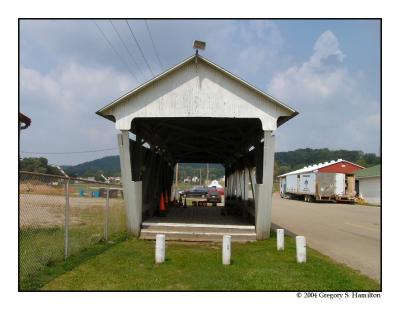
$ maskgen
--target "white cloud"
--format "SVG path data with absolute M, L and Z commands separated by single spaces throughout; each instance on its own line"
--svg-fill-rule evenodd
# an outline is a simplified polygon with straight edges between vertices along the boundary
M 327 30 L 321 34 L 314 44 L 313 54 L 304 63 L 292 66 L 287 69 L 275 74 L 268 86 L 269 93 L 297 109 L 301 114 L 281 129 L 282 139 L 279 143 L 281 150 L 285 150 L 306 147 L 319 147 L 357 149 L 373 152 L 379 151 L 380 135 L 379 101 L 364 95 L 362 86 L 363 72 L 352 73 L 346 66 L 344 54 L 340 47 L 339 40 L 331 31 Z
M 364 72 L 350 72 L 346 65 L 347 59 L 338 39 L 332 31 L 325 31 L 315 42 L 313 52 L 303 63 L 292 63 L 297 51 L 291 52 L 276 22 L 261 20 L 242 21 L 232 20 L 148 21 L 165 68 L 172 66 L 193 52 L 191 48 L 194 38 L 207 41 L 207 49 L 202 54 L 229 70 L 261 88 L 267 79 L 271 81 L 268 85 L 269 93 L 300 111 L 300 115 L 281 127 L 277 135 L 288 137 L 280 143 L 283 149 L 292 149 L 296 147 L 310 147 L 331 146 L 334 139 L 336 144 L 345 143 L 348 148 L 372 149 L 378 140 L 370 142 L 363 138 L 358 141 L 365 144 L 352 145 L 350 139 L 337 139 L 338 133 L 342 136 L 363 134 L 359 124 L 365 124 L 364 120 L 369 120 L 369 128 L 379 132 L 379 126 L 371 115 L 379 114 L 379 101 L 375 98 L 366 98 L 362 90 Z M 21 135 L 24 149 L 48 151 L 79 150 L 94 148 L 104 148 L 115 144 L 115 132 L 114 125 L 94 114 L 96 110 L 135 86 L 135 82 L 125 66 L 109 47 L 91 21 L 35 22 L 26 22 L 21 28 L 21 110 L 33 118 L 33 125 Z M 152 48 L 143 20 L 131 21 L 137 37 L 151 62 L 156 60 L 151 55 Z M 107 20 L 101 21 L 100 25 L 125 60 L 130 61 Z M 116 24 L 126 42 L 130 42 L 130 34 L 124 22 L 120 21 Z M 60 159 L 59 163 L 70 163 L 74 158 Z M 137 59 L 144 71 L 145 66 L 139 54 Z M 89 154 L 96 159 L 104 154 Z M 76 157 L 79 162 L 89 158 Z M 130 45 L 132 52 L 136 50 L 134 45 Z
M 280 63 L 285 62 L 285 57 L 280 53 L 284 43 L 284 39 L 278 27 L 274 22 L 266 20 L 251 20 L 249 21 L 226 21 L 216 23 L 212 29 L 206 34 L 205 39 L 207 42 L 207 52 L 214 61 L 227 68 L 234 73 L 248 80 L 252 80 L 260 82 L 260 72 L 262 77 L 280 67 Z
M 61 111 L 72 111 L 75 109 L 81 110 L 83 106 L 93 108 L 107 103 L 105 100 L 114 98 L 134 88 L 136 84 L 131 76 L 115 71 L 108 67 L 95 68 L 85 67 L 76 63 L 70 63 L 56 68 L 45 74 L 30 68 L 22 67 L 20 75 L 22 100 L 21 105 L 23 106 L 29 102 L 33 102 L 39 104 L 43 104 L 57 108 Z M 36 98 L 41 100 L 28 100 L 31 98 Z
M 245 24 L 243 23 L 237 24 L 237 28 L 235 32 L 236 36 L 238 35 L 241 43 L 254 44 L 260 43 L 264 44 L 273 45 L 277 46 L 283 43 L 283 38 L 276 24 L 271 21 L 265 20 L 252 20 Z
M 23 151 L 57 152 L 98 149 L 114 146 L 116 142 L 114 124 L 94 114 L 97 110 L 122 94 L 134 88 L 136 84 L 131 76 L 118 72 L 107 67 L 95 68 L 85 67 L 75 63 L 69 63 L 63 66 L 58 67 L 45 74 L 31 68 L 21 67 L 20 79 L 21 101 L 21 111 L 32 117 L 32 126 L 21 135 Z M 65 164 L 76 163 L 76 159 L 67 156 L 63 158 L 48 156 L 50 161 Z M 96 158 L 107 154 L 99 154 L 93 153 L 87 155 L 91 158 Z M 80 163 L 86 155 L 82 155 L 77 159 Z
M 348 137 L 350 137 L 353 142 L 358 144 L 365 145 L 370 145 L 372 140 L 379 141 L 380 137 L 380 113 L 376 113 L 370 115 L 358 117 L 348 121 L 345 127 Z M 380 152 L 379 145 L 375 145 L 375 149 L 366 149 L 371 152 Z
M 281 62 L 281 59 L 278 59 L 279 54 L 284 42 L 283 36 L 281 34 L 278 27 L 273 22 L 264 20 L 252 20 L 248 25 L 240 24 L 235 32 L 239 33 L 239 37 L 241 46 L 237 58 L 237 65 L 242 72 L 244 71 L 246 75 L 256 74 L 260 72 L 270 71 L 277 63 Z
M 310 64 L 317 67 L 321 65 L 323 61 L 331 57 L 335 58 L 338 62 L 342 62 L 345 56 L 339 47 L 339 42 L 335 35 L 329 30 L 327 30 L 319 37 L 314 46 L 314 53 L 310 59 Z
M 295 65 L 284 71 L 275 74 L 268 86 L 268 91 L 273 95 L 283 100 L 296 101 L 300 99 L 306 99 L 310 102 L 324 102 L 324 99 L 338 92 L 342 92 L 348 89 L 352 82 L 347 71 L 342 65 L 344 54 L 340 49 L 338 39 L 331 31 L 326 30 L 318 39 L 314 45 L 314 51 L 309 60 L 300 65 Z

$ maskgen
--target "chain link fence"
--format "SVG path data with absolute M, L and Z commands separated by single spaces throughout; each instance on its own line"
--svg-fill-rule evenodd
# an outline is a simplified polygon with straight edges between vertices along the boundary
M 125 213 L 122 186 L 118 184 L 112 184 L 65 177 L 27 172 L 19 172 L 19 281 L 25 281 L 46 266 L 66 258 L 100 242 L 120 239 L 126 235 Z

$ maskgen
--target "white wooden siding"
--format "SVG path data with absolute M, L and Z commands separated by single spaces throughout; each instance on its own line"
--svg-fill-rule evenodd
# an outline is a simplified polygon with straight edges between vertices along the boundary
M 139 117 L 210 117 L 233 118 L 259 118 L 262 123 L 263 130 L 277 130 L 277 117 L 282 116 L 289 116 L 291 112 L 274 103 L 240 83 L 228 77 L 214 68 L 202 62 L 195 63 L 191 62 L 179 68 L 164 78 L 155 81 L 142 90 L 126 99 L 118 105 L 110 107 L 107 111 L 107 115 L 114 115 L 116 122 L 116 128 L 120 130 L 129 130 L 133 119 Z

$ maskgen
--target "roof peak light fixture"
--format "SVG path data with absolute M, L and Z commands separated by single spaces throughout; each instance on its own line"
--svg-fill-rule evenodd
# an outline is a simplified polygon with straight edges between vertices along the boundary
M 196 40 L 195 40 L 193 44 L 193 49 L 195 49 L 196 50 L 195 55 L 195 60 L 196 72 L 197 74 L 197 68 L 198 70 L 197 66 L 198 52 L 199 48 L 201 50 L 205 50 L 206 44 L 207 43 L 202 41 Z
M 199 49 L 201 50 L 205 50 L 206 44 L 206 42 L 197 40 L 195 40 L 193 44 L 193 49 L 197 50 L 196 51 L 196 56 L 198 55 L 198 51 Z

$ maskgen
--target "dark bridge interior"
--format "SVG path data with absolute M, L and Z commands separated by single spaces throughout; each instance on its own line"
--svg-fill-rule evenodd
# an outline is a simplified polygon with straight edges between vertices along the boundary
M 208 118 L 137 118 L 132 123 L 131 131 L 139 138 L 149 143 L 153 150 L 163 155 L 164 158 L 172 164 L 180 162 L 219 163 L 226 165 L 234 163 L 248 152 L 250 147 L 256 145 L 260 140 L 263 134 L 260 119 Z
M 136 141 L 130 140 L 130 146 L 132 177 L 133 181 L 142 181 L 142 195 L 144 219 L 157 210 L 161 193 L 168 192 L 172 187 L 174 176 L 174 167 L 176 163 L 192 162 L 205 163 L 220 163 L 224 165 L 226 178 L 235 171 L 246 167 L 251 168 L 255 166 L 263 167 L 257 164 L 258 160 L 262 161 L 263 149 L 261 141 L 263 132 L 260 119 L 204 118 L 136 118 L 132 123 L 130 131 L 136 135 Z M 256 178 L 262 181 L 262 170 L 258 169 Z M 228 199 L 232 197 L 224 197 Z

